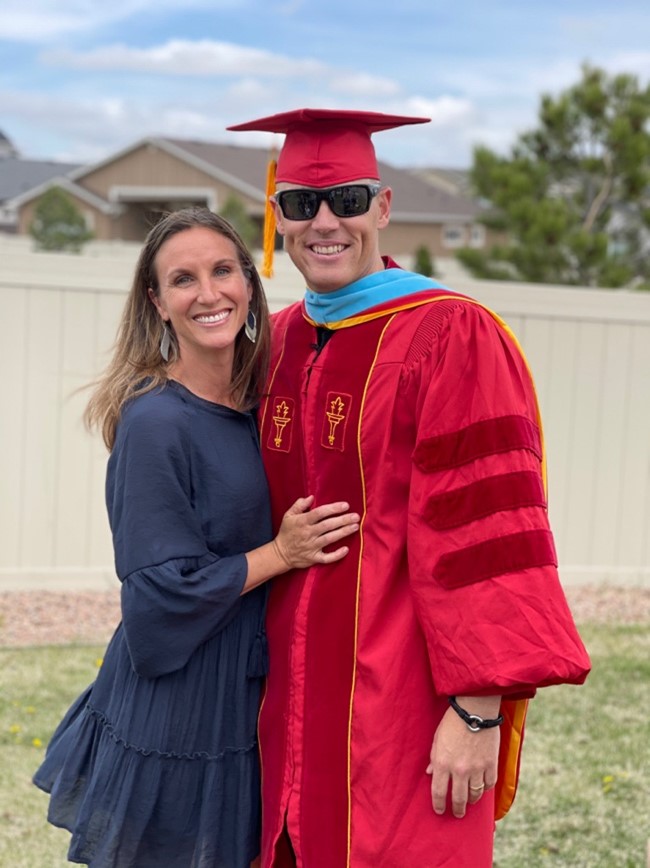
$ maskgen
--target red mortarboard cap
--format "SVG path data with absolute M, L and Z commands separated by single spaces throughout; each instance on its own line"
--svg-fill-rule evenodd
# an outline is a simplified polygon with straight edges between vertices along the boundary
M 430 118 L 401 116 L 370 112 L 303 108 L 228 127 L 232 131 L 262 131 L 287 134 L 278 158 L 275 180 L 312 187 L 332 186 L 363 178 L 380 179 L 371 134 L 405 125 L 427 123 Z

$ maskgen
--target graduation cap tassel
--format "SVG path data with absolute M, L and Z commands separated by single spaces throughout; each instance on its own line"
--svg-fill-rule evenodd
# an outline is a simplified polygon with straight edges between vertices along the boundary
M 263 260 L 261 269 L 263 277 L 269 278 L 273 277 L 273 262 L 275 242 L 276 227 L 274 210 L 270 201 L 270 197 L 274 194 L 275 190 L 276 158 L 271 158 L 267 168 L 266 191 L 266 196 L 263 233 Z

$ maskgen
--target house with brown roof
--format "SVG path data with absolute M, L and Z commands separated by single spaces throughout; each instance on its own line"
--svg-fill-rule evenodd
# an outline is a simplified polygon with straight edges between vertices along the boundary
M 469 169 L 464 169 L 428 166 L 419 168 L 414 171 L 417 176 L 426 181 L 450 193 L 468 198 L 472 198 L 472 192 L 470 174 Z
M 137 142 L 98 163 L 73 170 L 62 177 L 51 179 L 16 197 L 11 203 L 18 215 L 18 232 L 27 234 L 39 198 L 50 186 L 57 185 L 66 190 L 83 214 L 89 227 L 100 240 L 141 241 L 161 213 L 192 204 L 204 205 L 218 213 L 230 196 L 239 198 L 261 231 L 264 211 L 266 170 L 269 154 L 267 149 L 217 143 L 158 137 L 151 137 Z M 482 247 L 490 242 L 487 230 L 479 223 L 480 207 L 473 201 L 428 184 L 411 172 L 380 162 L 381 180 L 393 188 L 393 207 L 390 225 L 381 233 L 382 249 L 395 255 L 411 254 L 422 244 L 435 256 L 452 256 L 455 248 L 462 246 Z

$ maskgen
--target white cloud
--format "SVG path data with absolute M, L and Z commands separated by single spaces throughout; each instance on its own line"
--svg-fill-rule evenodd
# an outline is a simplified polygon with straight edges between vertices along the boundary
M 68 99 L 47 94 L 9 93 L 0 93 L 0 114 L 7 116 L 15 114 L 20 116 L 21 126 L 27 131 L 28 141 L 15 140 L 23 156 L 87 162 L 106 156 L 113 150 L 120 148 L 139 138 L 154 134 L 158 129 L 158 113 L 155 107 L 116 97 L 80 98 Z M 75 143 L 41 152 L 30 146 L 30 142 L 39 143 L 44 132 L 53 130 L 57 140 Z
M 41 14 L 32 8 L 10 9 L 8 3 L 6 8 L 0 10 L 0 38 L 7 41 L 28 42 L 40 42 L 58 37 L 65 33 L 71 33 L 86 29 L 87 24 L 83 16 L 73 13 Z
M 590 59 L 610 72 L 632 72 L 646 82 L 650 75 L 650 56 L 639 18 L 630 17 L 623 39 L 605 39 L 621 25 L 619 19 L 553 19 L 553 30 L 540 45 L 537 31 L 529 49 L 519 44 L 511 54 L 509 39 L 490 41 L 488 51 L 455 56 L 441 34 L 437 51 L 434 32 L 431 46 L 412 48 L 406 31 L 391 47 L 391 64 L 374 48 L 366 53 L 354 33 L 339 23 L 337 0 L 327 10 L 327 23 L 318 23 L 315 9 L 303 0 L 189 0 L 110 0 L 36 0 L 8 11 L 8 0 L 0 0 L 0 41 L 47 43 L 47 47 L 14 46 L 15 86 L 35 89 L 0 95 L 2 126 L 26 155 L 38 147 L 40 156 L 95 160 L 148 135 L 171 135 L 266 146 L 271 137 L 264 133 L 241 136 L 225 133 L 226 125 L 306 105 L 348 109 L 355 108 L 431 117 L 432 123 L 386 133 L 375 142 L 383 160 L 397 164 L 469 165 L 473 145 L 479 141 L 502 153 L 507 152 L 520 132 L 535 126 L 541 93 L 557 94 L 579 80 L 581 61 Z M 293 37 L 281 43 L 271 28 L 249 44 L 238 44 L 254 14 L 259 26 L 266 14 Z M 222 37 L 191 40 L 192 11 L 200 9 L 210 13 L 202 33 Z M 107 32 L 115 33 L 119 22 L 121 44 L 106 44 Z M 219 13 L 228 6 L 242 21 Z
M 444 89 L 457 93 L 466 94 L 476 103 L 490 104 L 497 101 L 505 106 L 508 101 L 517 100 L 538 106 L 542 94 L 548 93 L 554 96 L 577 83 L 581 77 L 581 70 L 583 63 L 601 68 L 610 73 L 626 72 L 637 75 L 646 83 L 650 75 L 650 51 L 623 51 L 603 53 L 596 58 L 559 56 L 550 63 L 543 59 L 496 59 L 482 62 L 474 67 L 461 67 L 452 74 L 440 76 L 437 84 Z
M 227 92 L 229 97 L 240 96 L 241 104 L 234 103 L 237 113 L 246 111 L 249 105 L 256 114 L 255 104 L 266 103 L 276 111 L 308 104 L 335 107 L 350 107 L 350 100 L 357 100 L 365 109 L 381 100 L 380 110 L 386 99 L 392 99 L 403 107 L 403 100 L 398 99 L 402 90 L 398 83 L 390 79 L 352 70 L 342 72 L 341 67 L 298 56 L 289 56 L 237 44 L 205 39 L 197 41 L 171 40 L 161 45 L 145 48 L 136 48 L 121 44 L 104 46 L 84 52 L 62 49 L 43 52 L 40 59 L 52 67 L 101 73 L 109 71 L 129 72 L 143 75 L 231 79 Z
M 615 73 L 629 73 L 634 74 L 642 79 L 642 83 L 647 82 L 650 77 L 650 51 L 625 51 L 613 54 L 606 67 Z
M 408 111 L 414 114 L 431 117 L 432 126 L 437 129 L 461 126 L 467 124 L 475 114 L 475 107 L 469 99 L 446 96 L 442 96 L 436 99 L 429 99 L 421 97 L 412 97 L 407 100 Z
M 343 76 L 336 75 L 329 80 L 328 86 L 331 91 L 354 96 L 373 97 L 394 96 L 398 94 L 401 89 L 399 84 L 392 80 L 364 73 L 355 73 Z
M 0 40 L 30 43 L 38 43 L 69 34 L 99 29 L 103 26 L 125 20 L 132 16 L 152 9 L 152 0 L 112 0 L 108 4 L 94 0 L 68 0 L 64 3 L 59 0 L 30 0 L 29 4 L 17 9 L 15 3 L 4 2 L 0 8 Z M 198 9 L 236 8 L 240 0 L 184 0 L 182 9 L 186 12 Z M 156 11 L 160 12 L 166 9 L 178 10 L 177 0 L 156 0 Z
M 226 131 L 227 125 L 265 113 L 261 106 L 273 106 L 272 111 L 295 107 L 299 104 L 294 94 L 284 93 L 274 101 L 250 79 L 209 99 L 204 97 L 184 106 L 172 100 L 162 101 L 134 98 L 133 93 L 123 97 L 66 97 L 43 94 L 0 93 L 0 115 L 20 115 L 23 128 L 31 131 L 30 140 L 41 143 L 43 131 L 55 130 L 58 141 L 75 143 L 48 149 L 47 153 L 34 153 L 24 141 L 17 140 L 16 144 L 26 157 L 35 156 L 82 162 L 95 162 L 142 138 L 155 135 L 226 142 L 249 147 L 270 147 L 272 142 L 280 143 L 282 138 L 265 133 L 234 134 Z M 434 163 L 441 165 L 468 165 L 471 149 L 472 116 L 461 122 L 463 109 L 452 100 L 431 101 L 420 98 L 407 100 L 385 101 L 375 105 L 378 110 L 436 118 L 436 123 L 393 130 L 376 137 L 376 145 L 381 158 L 399 165 Z M 303 104 L 324 104 L 323 100 L 307 98 Z
M 44 61 L 55 66 L 88 70 L 116 70 L 160 74 L 204 76 L 256 76 L 275 78 L 298 76 L 316 77 L 323 75 L 327 67 L 318 61 L 309 59 L 291 58 L 268 51 L 230 43 L 207 40 L 192 41 L 184 40 L 171 40 L 161 45 L 143 49 L 116 44 L 82 52 L 63 50 L 45 52 L 41 57 Z
M 119 97 L 66 97 L 38 94 L 0 92 L 0 116 L 21 116 L 22 138 L 11 135 L 23 157 L 44 157 L 63 161 L 92 163 L 143 138 L 154 136 L 164 136 L 211 141 L 228 141 L 251 146 L 267 146 L 272 138 L 267 134 L 251 134 L 233 139 L 234 134 L 226 132 L 226 126 L 234 122 L 241 100 L 236 96 L 227 95 L 217 100 L 218 111 L 206 101 L 184 106 L 174 102 L 153 102 L 147 99 L 135 99 L 131 96 Z M 54 129 L 57 142 L 73 143 L 40 150 L 44 132 L 50 135 Z

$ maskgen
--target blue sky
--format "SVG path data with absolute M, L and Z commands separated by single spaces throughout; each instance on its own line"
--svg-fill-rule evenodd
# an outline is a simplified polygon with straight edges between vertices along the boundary
M 534 126 L 541 93 L 556 94 L 578 80 L 583 61 L 613 72 L 634 72 L 645 85 L 650 79 L 650 8 L 646 0 L 545 0 L 544 4 L 512 0 L 488 3 L 475 0 L 330 0 L 326 3 L 292 0 L 22 0 L 0 0 L 0 128 L 26 157 L 92 162 L 151 134 L 261 146 L 271 142 L 266 134 L 225 133 L 226 125 L 301 106 L 375 110 L 432 117 L 431 124 L 383 133 L 374 138 L 379 157 L 396 165 L 469 166 L 476 142 L 506 154 L 520 132 Z

